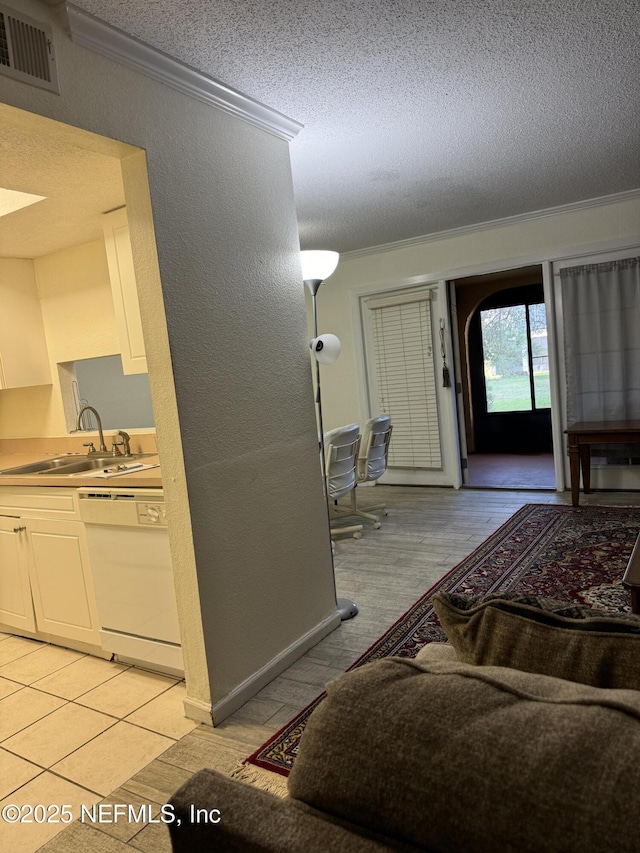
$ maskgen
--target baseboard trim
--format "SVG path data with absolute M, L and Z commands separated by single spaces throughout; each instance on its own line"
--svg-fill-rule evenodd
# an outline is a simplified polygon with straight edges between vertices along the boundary
M 199 723 L 213 726 L 212 713 L 212 708 L 211 703 L 207 703 L 193 698 L 188 697 L 183 700 L 183 705 L 186 717 Z
M 210 725 L 216 726 L 237 710 L 260 690 L 341 624 L 340 615 L 336 611 L 277 655 L 251 676 L 241 683 L 222 699 L 212 705 L 188 698 L 184 700 L 185 711 L 188 718 Z

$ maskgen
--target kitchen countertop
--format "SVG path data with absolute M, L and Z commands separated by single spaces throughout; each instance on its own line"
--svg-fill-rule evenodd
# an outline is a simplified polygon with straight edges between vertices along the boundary
M 158 488 L 162 486 L 161 467 L 155 467 L 110 478 L 95 477 L 95 472 L 82 472 L 74 474 L 26 474 L 10 476 L 0 474 L 0 486 L 42 487 L 63 486 L 69 488 L 78 488 L 86 486 L 100 486 L 104 488 L 122 487 L 126 488 L 135 487 Z M 0 470 L 19 466 L 64 454 L 57 453 L 29 452 L 0 453 Z M 126 464 L 133 464 L 137 461 L 144 465 L 159 464 L 158 454 L 146 457 Z M 114 456 L 114 465 L 119 461 Z

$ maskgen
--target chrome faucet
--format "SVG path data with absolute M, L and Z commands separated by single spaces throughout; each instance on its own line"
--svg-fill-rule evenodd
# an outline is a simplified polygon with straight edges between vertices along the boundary
M 94 407 L 88 405 L 82 407 L 78 413 L 76 427 L 76 431 L 82 430 L 81 417 L 85 411 L 89 411 L 93 412 L 97 420 L 100 443 L 99 448 L 99 452 L 105 454 L 108 452 L 104 441 L 104 437 L 101 419 L 99 413 Z M 84 446 L 89 446 L 89 454 L 95 452 L 93 448 L 93 444 L 91 443 Z
M 121 437 L 123 441 L 117 442 L 114 438 L 113 445 L 113 450 L 112 448 L 113 455 L 119 455 L 128 456 L 131 454 L 130 447 L 130 436 L 124 430 L 119 430 L 116 435 Z M 122 454 L 120 454 L 119 447 L 121 446 L 123 447 Z

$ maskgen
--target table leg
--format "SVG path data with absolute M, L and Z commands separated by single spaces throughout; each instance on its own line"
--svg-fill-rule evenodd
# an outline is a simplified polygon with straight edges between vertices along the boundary
M 640 614 L 640 534 L 639 534 L 629 560 L 624 574 L 622 580 L 623 585 L 630 590 L 632 614 Z
M 580 465 L 582 472 L 582 476 L 583 490 L 585 494 L 589 494 L 591 492 L 590 485 L 590 444 L 579 445 Z
M 569 450 L 570 464 L 570 475 L 572 499 L 572 506 L 579 506 L 580 469 L 580 464 L 579 449 L 577 445 L 570 444 L 568 450 Z

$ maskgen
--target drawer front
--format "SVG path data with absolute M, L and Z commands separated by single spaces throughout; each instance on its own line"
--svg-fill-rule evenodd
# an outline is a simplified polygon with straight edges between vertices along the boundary
M 76 489 L 62 487 L 58 488 L 34 487 L 29 488 L 13 487 L 0 487 L 0 515 L 5 515 L 29 518 L 52 518 L 75 520 L 80 520 Z

